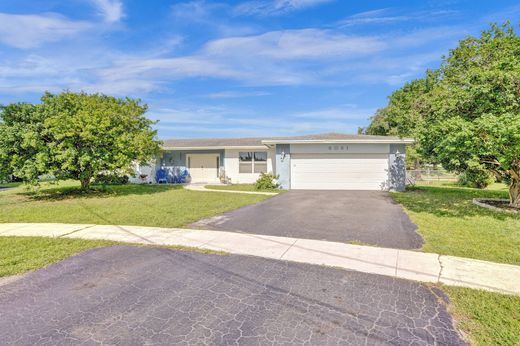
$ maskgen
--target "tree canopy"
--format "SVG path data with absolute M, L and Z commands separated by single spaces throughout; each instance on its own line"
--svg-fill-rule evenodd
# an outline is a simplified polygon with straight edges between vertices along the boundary
M 144 162 L 150 159 L 159 149 L 160 142 L 156 140 L 156 131 L 152 129 L 153 122 L 145 117 L 147 106 L 141 104 L 139 100 L 116 98 L 100 94 L 64 92 L 57 95 L 46 93 L 41 99 L 41 103 L 36 105 L 19 103 L 3 106 L 0 110 L 0 166 L 4 167 L 0 174 L 13 174 L 27 182 L 36 182 L 40 175 L 49 174 L 59 179 L 75 179 L 80 181 L 83 189 L 88 188 L 93 178 L 99 173 L 116 171 L 122 173 L 130 172 L 131 164 L 135 161 Z
M 492 172 L 510 183 L 510 197 L 512 205 L 520 207 L 520 38 L 508 22 L 501 26 L 493 25 L 489 30 L 483 31 L 480 37 L 468 37 L 460 42 L 458 47 L 450 51 L 437 71 L 430 71 L 424 79 L 413 81 L 391 95 L 388 106 L 377 113 L 367 130 L 368 134 L 379 131 L 383 134 L 413 135 L 418 139 L 419 156 L 431 162 L 439 162 L 448 170 L 458 172 L 485 170 Z

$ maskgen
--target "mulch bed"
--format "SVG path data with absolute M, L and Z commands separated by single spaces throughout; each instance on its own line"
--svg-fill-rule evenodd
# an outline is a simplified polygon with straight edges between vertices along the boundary
M 503 199 L 493 199 L 475 198 L 477 199 L 473 199 L 473 203 L 482 207 L 495 210 L 498 211 L 512 213 L 516 213 L 516 214 L 520 213 L 520 209 L 518 208 L 513 207 L 509 205 L 509 200 Z

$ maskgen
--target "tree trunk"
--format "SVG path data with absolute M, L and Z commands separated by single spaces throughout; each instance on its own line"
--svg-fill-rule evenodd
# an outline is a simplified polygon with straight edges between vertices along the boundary
M 513 207 L 520 208 L 520 180 L 513 177 L 511 180 L 511 183 L 509 189 L 510 201 L 510 205 Z
M 91 182 L 91 177 L 87 178 L 80 179 L 81 187 L 82 190 L 88 190 Z

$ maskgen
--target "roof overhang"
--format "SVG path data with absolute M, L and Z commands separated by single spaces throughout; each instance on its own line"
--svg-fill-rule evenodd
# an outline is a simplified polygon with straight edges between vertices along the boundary
M 329 143 L 333 144 L 337 143 L 358 144 L 411 144 L 416 141 L 412 138 L 390 139 L 386 139 L 341 139 L 329 140 L 325 139 L 321 140 L 282 140 L 263 140 L 262 143 L 268 146 L 278 144 L 329 144 Z
M 176 150 L 180 151 L 191 150 L 215 150 L 236 149 L 247 149 L 252 150 L 257 149 L 261 149 L 265 150 L 266 149 L 266 145 L 261 145 L 257 146 L 203 146 L 181 147 L 163 147 L 160 149 L 165 150 Z

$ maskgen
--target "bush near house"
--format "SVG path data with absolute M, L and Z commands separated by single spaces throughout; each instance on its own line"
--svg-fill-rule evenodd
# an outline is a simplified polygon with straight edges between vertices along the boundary
M 259 190 L 272 190 L 277 189 L 281 186 L 275 181 L 280 177 L 274 175 L 271 173 L 261 173 L 259 178 L 258 179 L 255 184 L 256 189 Z

